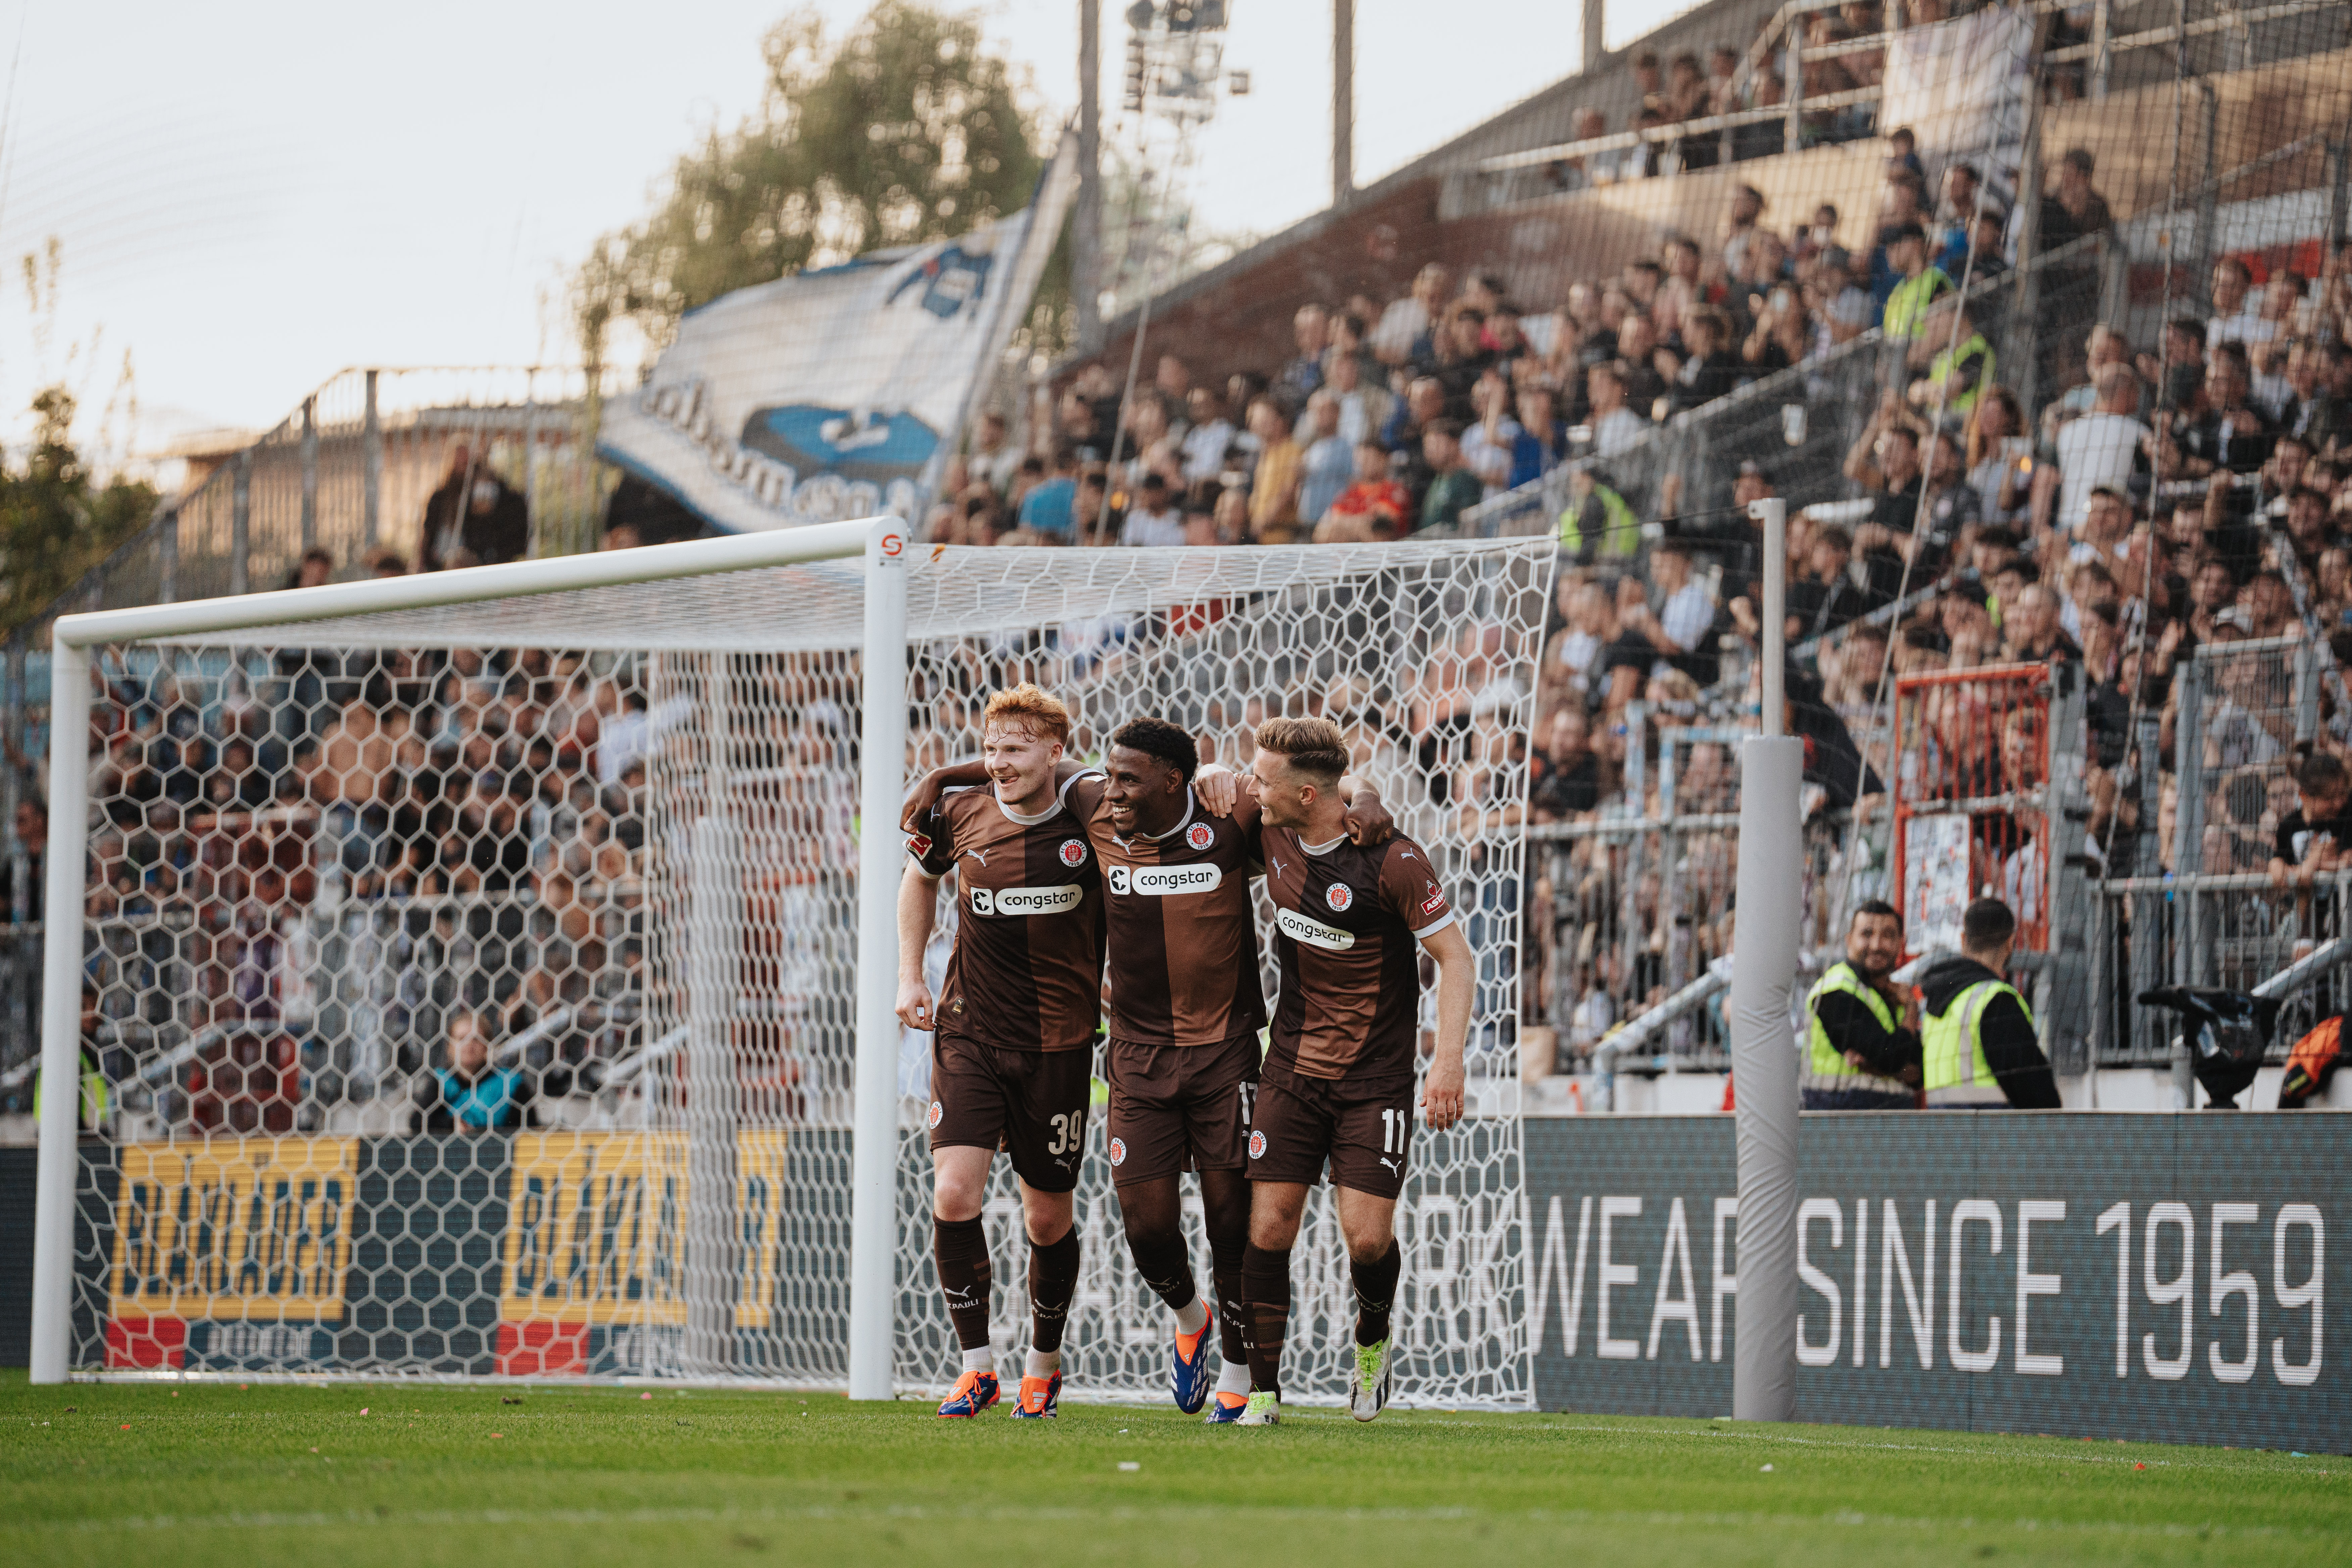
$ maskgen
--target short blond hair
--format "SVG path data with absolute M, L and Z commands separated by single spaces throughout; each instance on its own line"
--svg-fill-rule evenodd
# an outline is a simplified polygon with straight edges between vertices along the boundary
M 1259 726 L 1255 735 L 1256 749 L 1282 755 L 1290 766 L 1328 788 L 1335 786 L 1349 764 L 1349 749 L 1339 726 L 1323 718 L 1271 718 Z
M 999 723 L 1028 729 L 1066 746 L 1071 730 L 1071 720 L 1066 705 L 1031 682 L 997 692 L 990 700 L 984 711 L 983 727 Z

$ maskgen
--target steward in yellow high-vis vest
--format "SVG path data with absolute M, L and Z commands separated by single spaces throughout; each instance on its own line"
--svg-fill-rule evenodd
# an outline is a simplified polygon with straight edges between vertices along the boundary
M 79 1051 L 79 1129 L 85 1132 L 101 1130 L 110 1101 L 110 1089 L 99 1058 L 85 1043 Z M 43 1096 L 42 1075 L 36 1071 L 33 1089 L 33 1112 L 37 1125 Z
M 1953 289 L 1952 279 L 1928 261 L 1925 229 L 1916 223 L 1906 223 L 1889 231 L 1885 237 L 1886 261 L 1901 278 L 1885 301 L 1880 323 L 1885 339 L 1890 342 L 1908 341 L 1917 333 L 1931 305 Z
M 1931 1109 L 2058 1109 L 2062 1106 L 2053 1072 L 2041 1049 L 2031 1008 L 2005 977 L 2014 941 L 2015 920 L 2005 902 L 1982 898 L 1969 905 L 1963 918 L 1962 953 L 1937 961 L 1921 975 L 1923 1071 L 1927 1102 Z
M 1571 501 L 1557 519 L 1559 545 L 1580 564 L 1630 560 L 1638 553 L 1643 539 L 1641 517 L 1619 491 L 1600 476 L 1594 474 L 1588 492 Z
M 1846 940 L 1846 958 L 1832 965 L 1807 996 L 1808 1033 L 1802 1093 L 1804 1110 L 1907 1110 L 1916 1107 L 1922 1047 L 1916 1033 L 1902 1026 L 1903 1000 L 1886 978 L 1902 955 L 1901 918 L 1890 905 L 1873 900 L 1855 910 Z

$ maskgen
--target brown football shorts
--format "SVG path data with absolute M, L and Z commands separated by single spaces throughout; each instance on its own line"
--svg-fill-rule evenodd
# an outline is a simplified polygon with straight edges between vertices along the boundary
M 1034 1191 L 1057 1193 L 1074 1190 L 1084 1157 L 1094 1052 L 1086 1048 L 1055 1051 L 1023 1050 L 983 1045 L 960 1037 L 934 1036 L 932 1096 L 926 1116 L 931 1149 L 959 1146 L 1005 1149 L 1021 1181 Z
M 1213 1046 L 1160 1046 L 1111 1039 L 1108 1052 L 1109 1159 L 1115 1185 L 1176 1176 L 1185 1170 L 1241 1170 L 1246 1163 L 1245 1145 L 1260 1070 L 1260 1049 L 1253 1031 Z
M 1414 1121 L 1412 1079 L 1400 1077 L 1365 1082 L 1308 1079 L 1288 1072 L 1267 1076 L 1258 1089 L 1248 1145 L 1250 1180 L 1314 1184 L 1321 1180 L 1328 1159 L 1332 1184 L 1393 1200 L 1401 1194 Z

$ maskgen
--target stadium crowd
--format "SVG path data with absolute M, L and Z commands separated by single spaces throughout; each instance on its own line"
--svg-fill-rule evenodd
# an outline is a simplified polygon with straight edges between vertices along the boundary
M 1453 525 L 1467 507 L 1588 455 L 1559 524 L 1563 555 L 1523 751 L 1498 719 L 1524 693 L 1496 666 L 1495 627 L 1467 627 L 1460 655 L 1393 684 L 1315 693 L 1364 763 L 1414 775 L 1405 807 L 1591 828 L 1635 813 L 1700 819 L 1737 809 L 1732 747 L 1704 739 L 1661 763 L 1664 728 L 1742 723 L 1752 701 L 1760 552 L 1741 506 L 1775 490 L 1769 452 L 1738 463 L 1727 507 L 1685 510 L 1679 475 L 1634 498 L 1610 486 L 1607 460 L 1667 416 L 1880 326 L 1913 339 L 1843 464 L 1852 497 L 1790 518 L 1789 635 L 1806 649 L 1790 719 L 1810 739 L 1816 809 L 1874 801 L 1892 765 L 1879 676 L 2068 658 L 2086 668 L 2095 748 L 2090 848 L 2128 863 L 2137 804 L 2113 783 L 2137 712 L 2178 723 L 2174 669 L 2198 646 L 2308 634 L 2352 669 L 2352 248 L 2337 246 L 2317 280 L 2220 260 L 2204 311 L 2175 317 L 2158 344 L 2093 326 L 2053 394 L 2029 412 L 1999 378 L 1990 339 L 1934 251 L 1969 243 L 1964 226 L 1927 228 L 1923 180 L 1899 155 L 1889 166 L 1881 245 L 1852 256 L 1805 230 L 1782 239 L 1743 193 L 1713 247 L 1669 236 L 1657 260 L 1575 286 L 1562 309 L 1539 316 L 1511 303 L 1494 277 L 1424 268 L 1406 300 L 1299 307 L 1294 358 L 1202 387 L 1175 354 L 1124 405 L 1101 366 L 1080 372 L 1027 447 L 983 418 L 930 525 L 935 539 L 1010 545 L 1381 540 Z M 484 1037 L 508 1038 L 560 1004 L 575 1016 L 534 1050 L 558 1071 L 597 1052 L 597 1031 L 636 1005 L 643 955 L 646 758 L 665 723 L 629 668 L 542 651 L 351 654 L 289 649 L 184 694 L 170 671 L 113 685 L 94 736 L 93 795 L 107 803 L 88 913 L 119 924 L 173 914 L 209 939 L 186 979 L 211 1024 L 269 1024 L 282 1011 L 283 910 L 390 901 L 438 910 L 401 939 L 449 950 L 418 994 L 384 997 L 383 1050 L 338 1066 L 356 1082 L 417 1070 L 455 1008 L 479 1009 Z M 1570 832 L 1531 865 L 1533 909 L 1528 1015 L 1562 1022 L 1560 1067 L 1729 946 L 1733 837 L 1719 822 L 1687 834 L 1670 911 L 1660 868 L 1633 865 L 1624 836 Z M 2334 810 L 2318 774 L 2302 798 L 2282 780 L 2295 742 L 2275 670 L 2247 661 L 2236 706 L 2207 731 L 2213 773 L 2203 869 L 2296 868 L 2307 859 L 2294 824 Z M 510 489 L 461 447 L 427 510 L 419 569 L 512 554 Z M 2022 735 L 1956 700 L 1922 715 L 1961 777 L 2016 779 Z M 795 703 L 774 708 L 776 756 L 804 760 L 845 742 Z M 1202 739 L 1204 753 L 1241 763 L 1265 702 L 1238 699 Z M 271 1092 L 192 1094 L 187 1115 L 268 1121 Z M 2322 752 L 2352 759 L 2352 698 L 2329 689 Z M 2035 911 L 1990 837 L 1980 876 Z M 289 584 L 329 580 L 335 563 L 314 553 Z
M 2326 643 L 2339 669 L 2352 658 L 2352 246 L 2336 241 L 2308 277 L 2273 253 L 2224 254 L 2151 342 L 2099 324 L 2077 277 L 2049 268 L 2032 336 L 2042 372 L 2029 408 L 1999 363 L 2018 226 L 1968 160 L 1929 170 L 1901 131 L 1893 135 L 1870 247 L 1842 247 L 1834 208 L 1776 226 L 1756 189 L 1739 186 L 1710 243 L 1677 232 L 1614 277 L 1579 279 L 1550 309 L 1514 299 L 1499 274 L 1424 266 L 1405 298 L 1299 301 L 1291 357 L 1205 384 L 1173 353 L 1128 397 L 1107 365 L 1081 366 L 1020 442 L 1001 416 L 982 420 L 927 525 L 934 540 L 971 544 L 1103 546 L 1380 541 L 1458 528 L 1467 510 L 1569 467 L 1561 578 L 1546 638 L 1528 753 L 1423 770 L 1432 801 L 1479 810 L 1479 769 L 1525 767 L 1534 822 L 1594 825 L 1621 813 L 1709 815 L 1737 804 L 1729 749 L 1708 740 L 1682 751 L 1671 786 L 1660 770 L 1663 729 L 1747 720 L 1760 630 L 1760 542 L 1744 504 L 1777 492 L 1776 442 L 1712 449 L 1717 470 L 1637 485 L 1610 479 L 1661 424 L 1790 367 L 1820 366 L 1875 327 L 1874 401 L 1842 463 L 1844 500 L 1804 507 L 1790 519 L 1788 633 L 1802 652 L 1790 721 L 1811 740 L 1816 807 L 1874 804 L 1895 758 L 1880 678 L 2060 658 L 2084 666 L 2095 748 L 2089 849 L 2121 870 L 2143 843 L 2138 804 L 2116 787 L 2136 715 L 2156 714 L 2168 767 L 2179 703 L 2173 674 L 2197 647 L 2296 635 Z M 1721 831 L 1693 840 L 1671 919 L 1654 868 L 1624 897 L 1625 846 L 1601 835 L 1569 839 L 1529 890 L 1575 943 L 1552 952 L 1552 921 L 1536 921 L 1548 994 L 1571 995 L 1566 1045 L 1577 1051 L 1729 944 L 1730 843 Z M 2296 804 L 2283 654 L 2221 667 L 2245 690 L 2210 750 L 2205 869 L 2260 869 Z M 1958 693 L 1927 699 L 1921 719 L 1951 780 L 2021 777 L 2040 721 L 1984 712 Z M 2113 227 L 2092 153 L 2074 147 L 2051 163 L 2037 219 L 2044 252 Z M 2031 928 L 2040 896 L 2015 825 L 1985 837 L 1976 880 L 2005 889 Z M 1412 694 L 1357 692 L 1403 755 L 1430 757 Z M 2352 757 L 2352 698 L 2330 681 L 2322 750 Z M 1685 57 L 1665 90 L 1717 106 L 1729 50 L 1702 83 Z M 1642 928 L 1630 946 L 1608 934 L 1628 917 Z M 2222 776 L 2247 766 L 2269 770 L 2253 784 Z M 2171 869 L 2171 834 L 2148 847 Z M 1241 715 L 1223 749 L 1246 748 Z
M 1638 814 L 1704 819 L 1737 808 L 1737 771 L 1724 739 L 1664 746 L 1665 729 L 1752 724 L 1761 595 L 1759 542 L 1743 508 L 1787 483 L 1774 443 L 1714 448 L 1708 472 L 1617 483 L 1661 426 L 1772 374 L 1828 364 L 1876 328 L 1874 403 L 1842 464 L 1844 496 L 1789 518 L 1788 633 L 1801 653 L 1790 689 L 1816 813 L 1874 804 L 1897 763 L 1882 677 L 2063 658 L 2083 667 L 2093 741 L 2088 851 L 2128 869 L 2150 826 L 2118 780 L 2139 714 L 2156 716 L 2168 769 L 2183 663 L 2197 647 L 2300 636 L 2352 672 L 2352 243 L 2334 242 L 2307 278 L 2274 252 L 2222 255 L 2151 341 L 2133 341 L 2061 286 L 2042 290 L 2031 406 L 2000 361 L 2019 225 L 1971 161 L 1931 166 L 1895 131 L 1866 247 L 1842 246 L 1836 208 L 1774 212 L 1754 185 L 1737 185 L 1714 235 L 1664 234 L 1655 255 L 1529 301 L 1496 271 L 1424 265 L 1403 297 L 1297 300 L 1287 356 L 1208 380 L 1171 352 L 1128 395 L 1109 365 L 1082 365 L 1022 421 L 987 411 L 949 468 L 927 536 L 965 545 L 1093 547 L 1378 542 L 1459 530 L 1472 508 L 1570 470 L 1557 523 L 1563 561 L 1532 693 L 1500 671 L 1491 627 L 1465 627 L 1458 657 L 1383 687 L 1356 679 L 1314 697 L 1359 753 L 1415 775 L 1405 805 L 1560 829 L 1528 873 L 1535 927 L 1526 1016 L 1562 1022 L 1560 1067 L 1729 946 L 1732 837 L 1717 823 L 1684 837 L 1675 889 L 1605 827 Z M 577 1063 L 642 988 L 646 757 L 667 723 L 629 665 L 554 654 L 285 652 L 184 690 L 168 668 L 109 688 L 93 734 L 93 795 L 106 803 L 88 913 L 102 922 L 179 919 L 208 940 L 182 983 L 215 1024 L 274 1017 L 284 910 L 408 901 L 440 912 L 400 925 L 400 941 L 447 950 L 425 993 L 384 997 L 386 1056 L 337 1066 L 355 1079 L 414 1070 L 459 1007 L 501 1039 L 569 1005 L 542 1059 Z M 2234 688 L 2207 738 L 2201 869 L 2332 869 L 2336 840 L 2309 830 L 2343 809 L 2326 759 L 2352 760 L 2352 676 L 2329 678 L 2315 763 L 2301 757 L 2275 655 L 2223 667 Z M 362 564 L 380 575 L 514 558 L 528 546 L 523 496 L 462 446 L 424 510 L 415 560 L 380 550 Z M 1782 77 L 1730 49 L 1633 62 L 1643 96 L 1636 128 L 1775 103 Z M 1552 166 L 1563 191 L 1779 152 L 1778 123 L 1698 133 Z M 2016 784 L 2035 736 L 1952 698 L 1916 715 L 1958 786 Z M 2074 147 L 2051 162 L 2032 227 L 2043 252 L 2113 228 L 2092 153 Z M 843 761 L 846 737 L 804 702 L 779 701 L 761 753 L 803 763 Z M 1265 702 L 1236 696 L 1202 737 L 1203 753 L 1242 762 Z M 1876 81 L 1880 47 L 1805 64 L 1808 99 Z M 1857 4 L 1811 20 L 1813 47 L 1876 35 L 1877 8 Z M 2039 900 L 1989 837 L 1978 880 L 2001 887 L 2030 926 Z M 1807 116 L 1809 141 L 1874 135 L 1863 105 Z M 2167 776 L 2153 858 L 2173 870 L 2177 782 Z M 1507 737 L 1498 712 L 1532 696 L 1530 740 Z M 652 537 L 615 502 L 608 547 Z M 338 563 L 314 551 L 289 584 L 329 581 Z M 117 960 L 159 967 L 134 939 Z M 1580 139 L 1612 129 L 1588 111 Z
M 100 806 L 86 913 L 100 933 L 92 970 L 116 1049 L 131 1047 L 166 1022 L 213 1032 L 216 1042 L 167 1115 L 241 1131 L 290 1126 L 298 1074 L 334 1084 L 355 1099 L 417 1070 L 453 1009 L 479 1013 L 485 1039 L 503 1039 L 550 1018 L 531 1066 L 559 1069 L 597 1052 L 642 1004 L 646 767 L 662 721 L 628 668 L 543 650 L 386 652 L 286 648 L 242 655 L 224 669 L 117 671 L 94 708 L 90 791 Z M 331 1012 L 351 1026 L 352 1047 L 335 1059 L 296 1059 L 297 1045 Z M 288 921 L 289 914 L 402 910 L 353 932 Z

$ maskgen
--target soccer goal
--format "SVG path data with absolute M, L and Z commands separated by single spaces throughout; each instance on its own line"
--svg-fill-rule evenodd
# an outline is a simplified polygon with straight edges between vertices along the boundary
M 1402 825 L 1440 859 L 1480 963 L 1465 1122 L 1419 1141 L 1401 1223 L 1400 1395 L 1444 1404 L 1528 1405 L 1517 1045 L 1522 1009 L 1525 761 L 1554 555 L 1546 539 L 1236 550 L 940 549 L 882 520 L 60 619 L 54 654 L 48 907 L 56 931 L 43 979 L 44 1080 L 94 1086 L 42 1101 L 33 1376 L 638 1377 L 846 1387 L 862 1398 L 944 1386 L 957 1362 L 929 1256 L 928 1041 L 894 1020 L 901 792 L 922 769 L 974 753 L 988 693 L 1032 679 L 1069 702 L 1085 756 L 1125 717 L 1153 712 L 1197 732 L 1204 756 L 1238 765 L 1264 716 L 1316 712 L 1338 721 Z M 1066 1346 L 1074 1397 L 1163 1397 L 1165 1317 L 1127 1258 L 1096 1117 L 1076 1203 L 1086 1262 Z M 1339 1398 L 1351 1321 L 1344 1254 L 1326 1192 L 1309 1212 L 1291 1344 L 1300 1394 Z M 985 1209 L 1000 1282 L 1022 1279 L 1024 1241 L 1006 1170 Z M 1026 1331 L 1020 1291 L 998 1290 L 993 1321 L 1008 1352 Z M 943 965 L 955 910 L 950 882 L 930 965 Z

